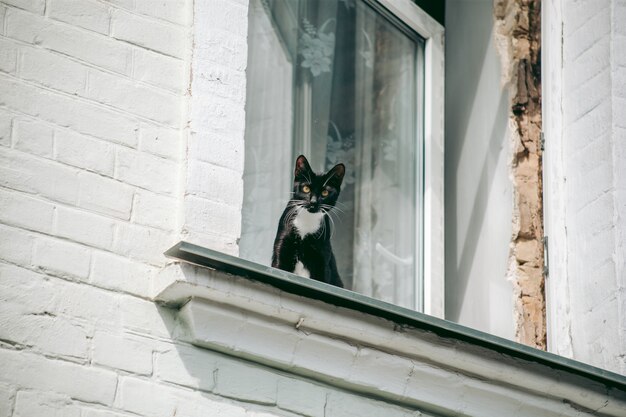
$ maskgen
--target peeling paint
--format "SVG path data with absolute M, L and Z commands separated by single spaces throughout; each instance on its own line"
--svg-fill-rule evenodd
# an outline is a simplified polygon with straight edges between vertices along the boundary
M 500 56 L 503 76 L 502 84 L 508 88 L 511 94 L 509 124 L 511 135 L 512 154 L 510 173 L 514 188 L 513 224 L 507 276 L 514 286 L 516 331 L 516 338 L 518 342 L 544 350 L 546 349 L 546 314 L 544 288 L 544 273 L 542 170 L 541 133 L 542 129 L 541 108 L 541 64 L 540 60 L 541 46 L 541 0 L 495 0 L 494 7 L 496 34 L 496 46 Z

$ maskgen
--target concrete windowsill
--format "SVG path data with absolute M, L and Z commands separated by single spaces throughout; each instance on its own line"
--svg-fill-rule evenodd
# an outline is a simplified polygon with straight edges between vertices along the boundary
M 182 262 L 172 264 L 164 270 L 155 284 L 155 301 L 179 309 L 181 317 L 188 329 L 188 342 L 354 391 L 371 395 L 441 415 L 538 415 L 553 416 L 594 414 L 620 416 L 626 408 L 626 377 L 534 349 L 345 290 L 300 277 L 187 243 L 181 242 L 168 251 L 167 255 Z

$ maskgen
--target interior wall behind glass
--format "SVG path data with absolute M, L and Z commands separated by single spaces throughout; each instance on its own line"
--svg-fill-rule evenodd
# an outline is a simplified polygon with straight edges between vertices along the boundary
M 513 288 L 506 278 L 507 265 L 512 226 L 512 184 L 509 178 L 510 145 L 507 128 L 509 95 L 500 85 L 500 65 L 493 39 L 493 0 L 447 0 L 446 5 L 446 17 L 445 176 L 445 226 L 446 319 L 493 334 L 510 339 L 514 338 L 513 311 Z

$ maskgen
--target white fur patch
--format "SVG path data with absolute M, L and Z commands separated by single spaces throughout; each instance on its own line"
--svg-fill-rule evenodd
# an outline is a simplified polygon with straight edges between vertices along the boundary
M 297 261 L 295 265 L 294 271 L 293 273 L 299 276 L 305 277 L 306 278 L 310 278 L 310 274 L 309 270 L 306 269 L 301 261 Z
M 311 213 L 305 209 L 301 209 L 295 218 L 293 224 L 296 228 L 301 238 L 304 238 L 306 235 L 317 232 L 321 226 L 321 222 L 324 216 L 324 212 Z

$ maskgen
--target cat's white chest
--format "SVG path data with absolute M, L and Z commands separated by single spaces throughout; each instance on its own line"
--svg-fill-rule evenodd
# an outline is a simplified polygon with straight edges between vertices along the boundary
M 310 273 L 308 269 L 306 269 L 301 261 L 297 261 L 295 265 L 295 267 L 293 273 L 299 276 L 301 276 L 306 278 L 310 278 Z
M 305 209 L 301 209 L 293 221 L 293 223 L 300 237 L 303 238 L 307 235 L 316 232 L 320 229 L 322 220 L 324 216 L 324 212 L 311 213 Z

